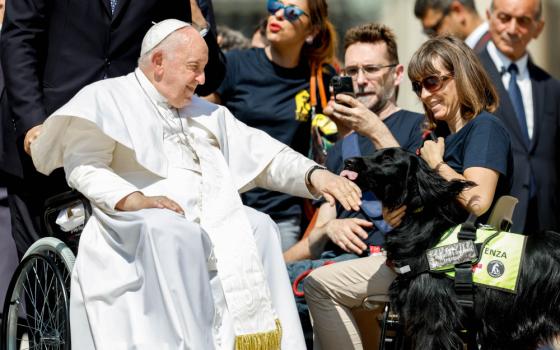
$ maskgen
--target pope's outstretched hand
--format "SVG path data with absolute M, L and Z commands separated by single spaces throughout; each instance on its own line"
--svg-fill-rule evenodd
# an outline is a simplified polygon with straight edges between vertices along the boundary
M 360 211 L 361 198 L 362 194 L 360 188 L 355 183 L 344 177 L 336 175 L 326 170 L 317 170 L 312 173 L 309 180 L 314 189 L 322 195 L 329 204 L 334 205 L 336 200 L 347 210 Z

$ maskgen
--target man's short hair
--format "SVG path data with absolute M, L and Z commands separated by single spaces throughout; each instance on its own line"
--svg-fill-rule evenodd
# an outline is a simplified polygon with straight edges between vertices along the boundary
M 350 46 L 357 43 L 367 43 L 374 44 L 384 42 L 387 48 L 387 58 L 392 63 L 399 63 L 396 40 L 396 37 L 393 31 L 385 25 L 373 23 L 369 23 L 350 28 L 346 33 L 344 39 L 344 49 L 346 50 Z
M 467 9 L 472 12 L 477 12 L 474 0 L 416 0 L 414 10 L 415 16 L 420 19 L 424 18 L 429 9 L 440 12 L 445 13 L 448 11 L 453 1 L 458 1 Z
M 542 0 L 538 0 L 538 7 L 534 17 L 535 20 L 541 20 L 543 10 L 542 9 L 543 7 Z M 490 6 L 491 11 L 495 10 L 494 9 L 494 1 L 492 0 Z

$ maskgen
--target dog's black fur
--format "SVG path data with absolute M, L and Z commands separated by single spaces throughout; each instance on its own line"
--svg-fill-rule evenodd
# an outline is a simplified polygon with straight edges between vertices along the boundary
M 369 157 L 349 159 L 346 168 L 358 173 L 357 183 L 362 189 L 374 192 L 387 208 L 394 209 L 406 204 L 407 212 L 400 226 L 386 236 L 387 257 L 398 266 L 404 262 L 425 260 L 425 250 L 436 245 L 444 231 L 464 221 L 468 214 L 456 199 L 459 193 L 475 184 L 464 181 L 447 181 L 434 171 L 420 158 L 399 148 L 389 148 L 375 153 Z M 550 343 L 560 334 L 560 234 L 549 231 L 528 236 L 517 295 L 488 288 L 475 287 L 475 302 L 480 311 L 481 319 L 476 322 L 479 342 L 484 349 L 535 349 L 538 345 Z M 462 341 L 458 332 L 465 327 L 465 311 L 458 303 L 451 279 L 430 273 L 423 273 L 411 279 L 397 277 L 391 288 L 391 302 L 400 316 L 404 328 L 408 346 L 417 349 L 462 349 Z

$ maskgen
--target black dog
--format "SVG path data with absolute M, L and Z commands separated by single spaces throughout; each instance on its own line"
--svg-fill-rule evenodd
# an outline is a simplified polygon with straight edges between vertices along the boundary
M 362 189 L 374 192 L 387 208 L 394 209 L 406 204 L 407 212 L 400 226 L 386 236 L 387 258 L 398 266 L 403 262 L 417 261 L 421 265 L 426 258 L 425 251 L 436 245 L 444 231 L 464 221 L 467 217 L 467 213 L 456 199 L 459 193 L 475 184 L 464 181 L 447 181 L 434 171 L 420 158 L 399 148 L 390 148 L 375 153 L 369 157 L 348 159 L 347 168 L 358 173 L 357 183 Z M 483 349 L 535 349 L 540 345 L 550 343 L 560 335 L 560 235 L 554 232 L 543 232 L 528 237 L 516 294 L 476 286 L 474 295 L 480 318 L 475 324 L 478 340 Z M 391 287 L 391 301 L 404 327 L 407 346 L 416 349 L 463 349 L 459 331 L 465 328 L 466 312 L 458 302 L 452 280 L 439 274 L 423 273 L 410 278 L 398 277 Z

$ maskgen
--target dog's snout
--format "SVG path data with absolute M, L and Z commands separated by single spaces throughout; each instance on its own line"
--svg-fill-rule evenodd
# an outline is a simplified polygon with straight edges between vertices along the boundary
M 352 157 L 354 158 L 349 158 L 344 161 L 344 169 L 353 171 L 359 173 L 360 171 L 363 167 L 363 159 L 358 157 Z

